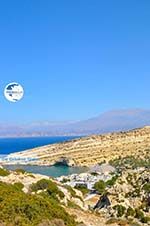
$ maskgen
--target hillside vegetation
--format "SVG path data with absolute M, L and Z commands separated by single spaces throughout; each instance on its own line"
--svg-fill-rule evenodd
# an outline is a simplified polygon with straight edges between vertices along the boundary
M 47 190 L 41 193 L 37 194 L 24 193 L 21 189 L 22 188 L 21 184 L 13 184 L 13 185 L 0 182 L 0 223 L 4 225 L 8 225 L 15 226 L 13 225 L 24 226 L 28 226 L 43 225 L 48 225 L 53 226 L 58 225 L 63 226 L 67 225 L 68 226 L 76 226 L 74 218 L 69 215 L 60 204 L 57 197 L 59 197 L 59 192 L 57 186 L 49 180 L 47 188 Z M 44 181 L 40 183 L 44 186 Z M 39 184 L 37 184 L 38 189 Z M 35 191 L 35 184 L 34 189 Z

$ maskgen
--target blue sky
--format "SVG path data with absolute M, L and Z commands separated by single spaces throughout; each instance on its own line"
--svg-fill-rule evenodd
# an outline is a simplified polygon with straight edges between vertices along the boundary
M 0 98 L 0 122 L 8 123 L 40 121 L 76 120 L 89 118 L 108 110 L 124 108 L 149 108 L 150 94 L 150 19 L 150 1 L 133 0 L 119 1 L 121 0 L 105 1 L 97 0 L 93 1 L 89 0 L 78 0 L 74 1 L 66 0 L 28 0 L 24 1 L 16 0 L 6 0 L 0 3 Z M 3 96 L 3 90 L 6 84 L 15 81 L 23 85 L 25 92 L 24 98 L 20 102 L 14 103 L 8 102 Z

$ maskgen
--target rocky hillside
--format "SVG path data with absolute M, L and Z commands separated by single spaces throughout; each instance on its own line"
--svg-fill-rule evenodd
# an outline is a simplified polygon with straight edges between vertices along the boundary
M 110 171 L 111 177 L 108 177 L 108 171 L 106 177 L 105 172 L 93 172 L 93 171 L 78 175 L 73 175 L 63 178 L 60 182 L 60 178 L 55 179 L 42 175 L 28 173 L 20 169 L 13 171 L 9 171 L 0 167 L 0 225 L 5 226 L 9 225 L 13 226 L 17 225 L 24 226 L 101 226 L 109 225 L 114 226 L 150 226 L 150 157 L 148 151 L 145 151 L 145 157 L 137 158 L 130 156 L 124 158 L 120 158 L 110 161 L 111 165 L 116 169 L 114 172 Z M 90 184 L 94 182 L 94 190 L 84 186 L 86 177 Z M 84 185 L 82 182 L 79 186 L 79 178 L 83 179 Z M 74 186 L 74 180 L 78 183 Z M 99 180 L 94 181 L 95 177 Z M 103 177 L 100 175 L 104 173 Z M 107 164 L 101 164 L 102 166 Z
M 49 177 L 42 175 L 28 173 L 20 169 L 13 171 L 9 171 L 5 169 L 0 166 L 0 225 L 3 226 L 69 226 L 104 226 L 106 220 L 88 210 L 88 207 L 84 201 L 84 198 L 82 192 L 69 186 L 67 186 Z
M 51 165 L 59 161 L 64 163 L 66 160 L 66 164 L 71 165 L 88 166 L 105 161 L 109 161 L 118 158 L 119 156 L 123 157 L 130 156 L 137 156 L 135 157 L 141 156 L 145 157 L 146 149 L 150 149 L 150 127 L 149 126 L 142 128 L 133 130 L 126 132 L 111 133 L 103 135 L 95 135 L 74 140 L 62 143 L 50 145 L 21 152 L 12 154 L 9 156 L 12 158 L 18 157 L 21 158 L 27 157 L 32 158 L 37 158 L 37 161 L 31 161 L 30 164 L 45 165 Z

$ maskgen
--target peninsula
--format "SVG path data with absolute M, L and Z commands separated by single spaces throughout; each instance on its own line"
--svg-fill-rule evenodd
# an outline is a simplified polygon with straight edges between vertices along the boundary
M 145 150 L 150 148 L 150 125 L 142 128 L 136 129 L 126 132 L 110 133 L 102 135 L 96 135 L 75 139 L 71 141 L 64 142 L 62 143 L 49 145 L 29 150 L 10 154 L 7 158 L 2 161 L 2 164 L 14 164 L 18 163 L 23 164 L 40 165 L 44 165 L 65 164 L 69 166 L 91 166 L 99 163 L 108 162 L 111 160 L 121 157 L 133 156 L 138 158 L 139 157 L 145 157 Z

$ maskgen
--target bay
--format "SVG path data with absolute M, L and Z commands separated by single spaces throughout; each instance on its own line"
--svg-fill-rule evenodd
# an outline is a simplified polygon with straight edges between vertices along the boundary
M 72 174 L 77 174 L 87 172 L 88 167 L 74 167 L 60 166 L 62 165 L 56 166 L 38 166 L 22 165 L 8 165 L 4 168 L 11 170 L 19 169 L 23 169 L 28 172 L 33 173 L 45 175 L 53 177 L 59 177 L 64 175 L 65 176 Z
M 7 155 L 11 153 L 16 152 L 22 151 L 34 148 L 39 147 L 50 144 L 58 143 L 71 140 L 79 137 L 69 136 L 65 136 L 63 137 L 38 137 L 18 138 L 0 138 L 0 155 Z M 58 177 L 63 175 L 67 175 L 85 172 L 87 171 L 87 168 L 83 167 L 70 167 L 58 165 L 59 166 L 40 166 L 22 165 L 8 165 L 4 167 L 10 170 L 14 170 L 19 168 L 23 169 L 28 172 L 41 174 L 54 177 Z

